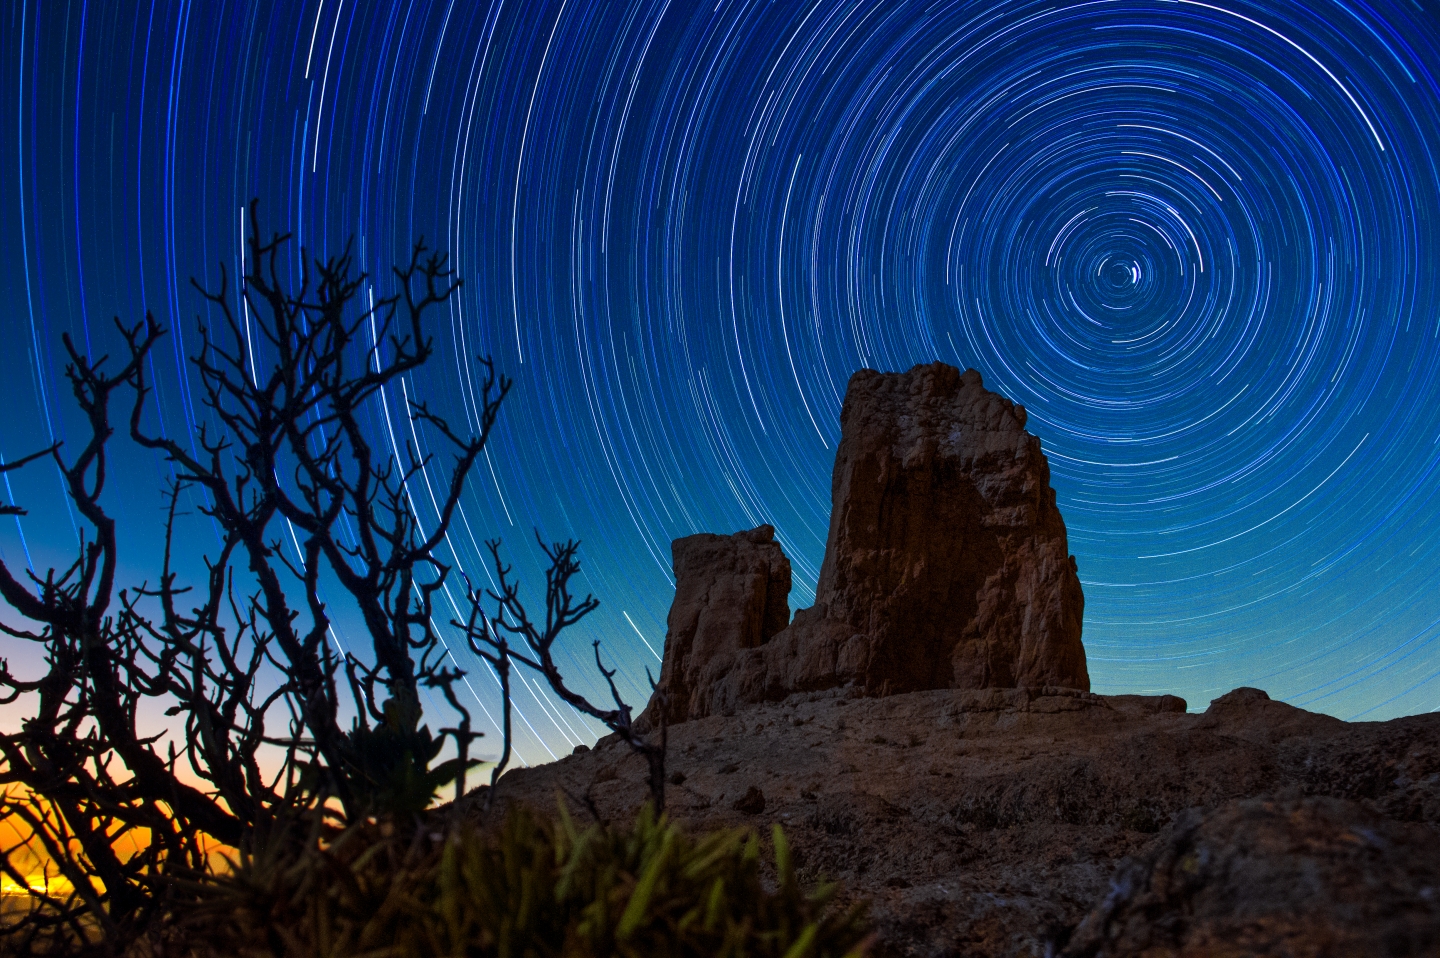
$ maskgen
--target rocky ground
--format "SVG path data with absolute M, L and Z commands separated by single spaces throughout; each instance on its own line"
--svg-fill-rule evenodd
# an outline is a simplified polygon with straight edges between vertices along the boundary
M 841 688 L 674 725 L 669 731 L 670 814 L 694 829 L 783 822 L 805 876 L 839 878 L 849 894 L 871 900 L 881 955 L 991 955 L 1440 954 L 1440 714 L 1353 725 L 1270 700 L 1262 691 L 1240 688 L 1193 715 L 1174 697 L 1101 696 L 1063 689 L 934 690 L 867 699 Z M 646 798 L 645 767 L 622 743 L 604 740 L 593 750 L 503 777 L 496 798 L 553 810 L 558 791 L 580 816 L 588 800 L 603 819 L 624 820 Z
M 871 901 L 881 956 L 1440 955 L 1440 714 L 1353 725 L 1276 702 L 1256 689 L 1237 689 L 1192 715 L 1178 697 L 1093 696 L 1089 681 L 1081 633 L 1084 600 L 1039 439 L 1025 431 L 1025 409 L 984 389 L 980 374 L 935 363 L 902 373 L 856 372 L 847 388 L 833 480 L 831 522 L 814 605 L 788 617 L 791 568 L 769 526 L 727 536 L 697 534 L 672 544 L 676 582 L 659 687 L 645 715 L 669 717 L 669 812 L 692 829 L 783 822 L 804 876 L 841 879 L 850 895 Z M 645 764 L 613 737 L 588 752 L 504 776 L 494 798 L 553 810 L 558 792 L 580 814 L 624 821 L 647 796 Z

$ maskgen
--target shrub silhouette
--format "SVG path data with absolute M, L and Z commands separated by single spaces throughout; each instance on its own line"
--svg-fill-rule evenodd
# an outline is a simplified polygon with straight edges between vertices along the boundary
M 39 649 L 44 669 L 31 677 L 0 659 L 0 701 L 10 714 L 27 711 L 18 731 L 0 733 L 0 813 L 21 837 L 0 850 L 0 869 L 19 888 L 31 887 L 27 856 L 44 858 L 64 882 L 32 890 L 24 908 L 11 903 L 1 931 L 14 951 L 94 947 L 114 951 L 193 894 L 218 845 L 252 856 L 257 841 L 292 835 L 296 815 L 348 826 L 378 815 L 411 832 L 443 786 L 463 795 L 477 733 L 455 687 L 464 676 L 445 646 L 436 602 L 452 570 L 438 555 L 511 383 L 484 357 L 476 433 L 463 433 L 422 403 L 409 403 L 410 422 L 454 456 L 444 467 L 408 442 L 398 459 L 373 447 L 362 424 L 384 392 L 435 356 L 427 317 L 460 289 L 443 256 L 416 242 L 409 261 L 393 271 L 394 292 L 366 304 L 348 245 L 340 256 L 313 260 L 302 247 L 295 284 L 280 276 L 289 234 L 262 238 L 254 202 L 249 206 L 248 271 L 234 291 L 222 266 L 219 289 L 196 288 L 218 320 L 201 320 L 193 368 L 206 418 L 187 444 L 151 424 L 149 362 L 165 331 L 152 315 L 132 327 L 117 321 L 120 360 L 86 356 L 65 336 L 70 388 L 86 424 L 84 445 L 73 455 L 58 445 L 0 467 L 3 473 L 49 458 L 59 467 L 70 502 L 87 525 L 72 565 L 41 574 L 0 564 L 0 596 L 11 612 L 0 630 Z M 469 614 L 450 625 L 496 668 L 504 697 L 503 746 L 491 783 L 511 756 L 509 680 L 512 659 L 537 670 L 563 700 L 608 724 L 664 774 L 663 734 L 640 735 L 594 647 L 616 707 L 599 709 L 565 685 L 550 652 L 557 638 L 598 604 L 571 597 L 567 584 L 579 568 L 575 541 L 543 546 L 549 557 L 544 628 L 532 625 L 496 541 L 489 542 L 500 591 L 467 590 Z M 117 581 L 123 546 L 112 508 L 110 445 L 117 433 L 168 461 L 163 561 L 153 580 L 127 588 Z M 173 565 L 183 501 L 196 501 L 221 540 L 192 581 Z M 340 654 L 331 643 L 332 614 L 321 596 L 322 576 L 327 593 L 363 624 L 364 649 Z M 405 485 L 429 466 L 445 471 L 443 493 L 425 522 L 416 514 Z M 433 731 L 421 719 L 424 688 L 448 702 L 452 723 Z M 177 720 L 171 736 L 149 734 L 137 722 L 156 702 Z M 18 504 L 0 504 L 0 515 L 25 513 Z

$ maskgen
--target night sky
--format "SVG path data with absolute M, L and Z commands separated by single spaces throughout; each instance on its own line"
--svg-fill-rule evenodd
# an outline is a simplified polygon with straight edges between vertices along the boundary
M 810 604 L 823 550 L 840 405 L 850 373 L 940 360 L 982 371 L 986 385 L 1023 404 L 1047 454 L 1086 595 L 1084 638 L 1096 692 L 1179 693 L 1195 708 L 1239 684 L 1342 718 L 1377 719 L 1440 708 L 1440 501 L 1440 8 L 1433 2 L 1305 2 L 872 3 L 465 0 L 146 3 L 8 0 L 0 17 L 1 454 L 9 460 L 81 433 L 63 377 L 62 331 L 97 353 L 118 352 L 111 316 L 135 323 L 148 307 L 173 331 L 154 356 L 164 429 L 187 436 L 204 414 L 185 364 L 204 305 L 187 281 L 241 271 L 242 205 L 258 196 L 265 229 L 290 230 L 314 253 L 338 251 L 350 235 L 379 296 L 418 235 L 450 253 L 466 287 L 433 324 L 441 355 L 373 415 L 378 442 L 405 441 L 404 401 L 422 398 L 460 424 L 475 413 L 474 355 L 490 354 L 517 382 L 443 556 L 483 583 L 482 539 L 499 534 L 539 602 L 532 526 L 551 539 L 580 537 L 587 588 L 603 602 L 561 659 L 578 676 L 598 636 L 637 704 L 664 642 L 673 537 L 773 523 L 796 571 L 792 609 Z M 11 566 L 67 564 L 78 533 L 52 465 L 11 473 L 2 497 L 32 511 L 0 532 L 0 549 Z M 163 461 L 127 451 L 108 501 L 127 525 L 127 580 L 154 579 Z M 562 754 L 594 732 L 521 691 L 520 753 L 531 762 Z M 467 653 L 457 652 L 491 715 L 497 686 Z M 217 540 L 194 516 L 184 542 L 197 557 Z

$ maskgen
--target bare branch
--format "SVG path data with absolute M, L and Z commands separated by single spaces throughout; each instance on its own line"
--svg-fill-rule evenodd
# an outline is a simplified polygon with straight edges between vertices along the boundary
M 101 928 L 111 943 L 177 893 L 174 878 L 206 868 L 206 842 L 242 847 L 288 809 L 324 809 L 333 797 L 349 821 L 377 810 L 423 811 L 442 785 L 463 793 L 477 731 L 435 622 L 434 605 L 451 569 L 437 555 L 512 383 L 487 358 L 479 434 L 467 437 L 418 399 L 407 412 L 455 448 L 437 513 L 421 521 L 405 486 L 438 463 L 409 447 L 403 465 L 373 448 L 366 431 L 376 400 L 434 355 L 427 317 L 461 288 L 443 256 L 416 243 L 391 295 L 360 303 L 367 276 L 357 270 L 350 244 L 337 256 L 314 260 L 302 249 L 297 283 L 281 279 L 289 234 L 263 234 L 254 202 L 248 207 L 247 274 L 233 282 L 223 264 L 215 290 L 191 280 L 206 307 L 191 364 L 205 416 L 188 441 L 175 440 L 150 420 L 150 358 L 164 330 L 151 314 L 133 326 L 115 322 L 121 349 L 114 360 L 90 357 L 64 337 L 69 387 L 87 428 L 73 460 L 56 445 L 0 467 L 3 474 L 49 457 L 59 466 L 72 506 L 85 521 L 72 563 L 43 573 L 0 566 L 0 599 L 14 612 L 0 631 L 44 648 L 43 675 L 21 678 L 0 659 L 0 705 L 28 709 L 16 732 L 0 732 L 0 786 L 20 788 L 27 799 L 0 798 L 0 808 L 15 811 L 78 891 L 68 898 L 40 893 L 29 929 Z M 129 589 L 116 586 L 123 542 L 109 504 L 113 400 L 124 395 L 127 440 L 166 458 L 175 480 L 165 491 L 164 550 L 158 575 Z M 182 500 L 218 532 L 218 543 L 192 582 L 175 566 L 188 519 Z M 492 652 L 505 704 L 503 768 L 510 756 L 510 646 L 502 639 Z M 421 722 L 420 689 L 437 690 L 453 717 L 435 734 Z M 329 603 L 350 609 L 361 624 L 353 649 L 339 650 Z M 546 628 L 561 630 L 594 607 L 566 599 Z M 169 729 L 140 728 L 153 703 L 175 721 Z M 152 837 L 138 852 L 121 854 L 118 843 L 145 828 Z M 279 752 L 279 770 L 262 772 L 264 750 Z M 356 715 L 342 727 L 342 692 Z M 0 504 L 0 515 L 24 514 L 19 505 Z M 13 872 L 9 850 L 0 867 Z

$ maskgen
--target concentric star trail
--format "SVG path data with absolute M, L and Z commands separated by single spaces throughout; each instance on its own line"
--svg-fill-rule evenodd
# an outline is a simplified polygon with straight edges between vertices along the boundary
M 809 604 L 824 546 L 840 403 L 851 372 L 940 360 L 981 370 L 987 386 L 1023 404 L 1047 452 L 1086 593 L 1085 640 L 1098 692 L 1177 692 L 1195 707 L 1240 684 L 1340 717 L 1378 718 L 1440 708 L 1440 501 L 1440 9 L 1429 3 L 1101 0 L 1067 3 L 488 0 L 76 3 L 15 2 L 0 19 L 0 210 L 7 358 L 0 454 L 12 460 L 75 431 L 58 338 L 67 331 L 97 354 L 111 349 L 111 315 L 133 321 L 152 308 L 173 331 L 154 371 L 166 430 L 192 436 L 204 417 L 184 366 L 202 304 L 187 283 L 240 269 L 241 210 L 255 195 L 268 228 L 291 229 L 311 252 L 338 251 L 351 234 L 375 297 L 419 234 L 450 253 L 466 287 L 433 329 L 443 355 L 372 410 L 381 448 L 445 450 L 401 413 L 419 399 L 457 423 L 477 421 L 474 355 L 490 355 L 518 382 L 442 557 L 483 584 L 483 540 L 499 534 L 540 601 L 535 526 L 549 539 L 580 537 L 587 587 L 603 601 L 561 663 L 576 675 L 591 673 L 589 637 L 602 638 L 632 700 L 643 701 L 665 632 L 671 538 L 773 522 L 797 572 L 792 608 Z M 6 477 L 31 513 L 0 536 L 7 562 L 66 563 L 78 530 L 53 472 L 32 468 Z M 155 511 L 166 465 L 131 452 L 123 517 L 133 528 L 135 580 L 153 568 Z M 527 687 L 519 751 L 529 762 L 564 753 L 596 731 Z M 494 713 L 494 680 L 458 647 L 475 695 Z M 423 481 L 408 490 L 422 523 L 433 521 L 434 495 Z M 197 520 L 191 545 L 200 556 L 212 532 Z

